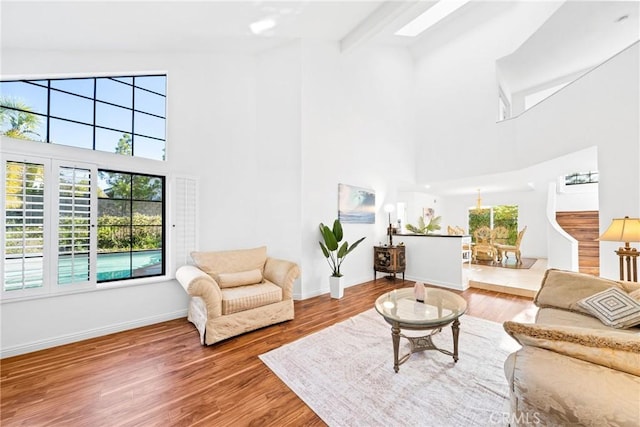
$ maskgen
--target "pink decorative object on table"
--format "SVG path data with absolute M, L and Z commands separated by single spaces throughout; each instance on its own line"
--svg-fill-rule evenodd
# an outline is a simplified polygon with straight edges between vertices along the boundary
M 425 296 L 425 288 L 424 283 L 420 282 L 416 282 L 414 288 L 414 296 L 417 302 L 424 302 Z

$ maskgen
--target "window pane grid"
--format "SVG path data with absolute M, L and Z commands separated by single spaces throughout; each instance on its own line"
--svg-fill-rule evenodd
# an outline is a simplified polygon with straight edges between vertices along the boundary
M 99 194 L 98 201 L 98 255 L 97 272 L 98 282 L 127 279 L 137 277 L 150 277 L 164 274 L 164 177 L 126 173 L 117 171 L 99 170 L 98 175 Z
M 23 91 L 18 87 L 12 90 L 8 90 L 10 97 L 3 96 L 2 108 L 9 111 L 13 114 L 28 118 L 30 124 L 17 129 L 2 122 L 2 133 L 12 137 L 46 142 L 159 160 L 164 160 L 166 141 L 166 93 L 166 75 L 145 75 L 57 79 L 32 81 L 26 80 L 4 81 L 0 83 L 24 85 L 25 91 L 29 88 L 43 88 L 35 109 L 28 105 L 17 104 L 10 102 L 12 97 L 18 97 Z M 104 140 L 96 143 L 96 129 L 130 135 L 127 142 L 130 147 L 125 150 L 116 148 L 119 136 L 113 135 L 114 141 Z M 140 138 L 140 147 L 136 147 L 136 137 Z M 27 103 L 36 101 L 32 98 L 27 97 Z M 159 142 L 151 145 L 150 140 Z M 46 92 L 46 102 L 42 102 Z M 83 104 L 87 100 L 92 104 Z M 139 95 L 136 100 L 136 91 Z

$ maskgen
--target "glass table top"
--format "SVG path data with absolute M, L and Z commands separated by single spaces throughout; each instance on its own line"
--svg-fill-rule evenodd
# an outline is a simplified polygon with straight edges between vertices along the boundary
M 375 303 L 375 308 L 385 319 L 407 324 L 427 326 L 431 324 L 435 325 L 450 322 L 464 314 L 467 308 L 467 303 L 463 298 L 452 292 L 441 289 L 425 288 L 425 302 L 419 302 L 415 300 L 413 288 L 403 288 L 388 292 L 378 297 Z

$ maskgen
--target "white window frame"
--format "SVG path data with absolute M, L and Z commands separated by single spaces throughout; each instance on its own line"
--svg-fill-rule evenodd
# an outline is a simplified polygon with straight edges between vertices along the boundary
M 174 181 L 168 171 L 167 162 L 137 158 L 115 154 L 31 141 L 17 140 L 0 135 L 0 164 L 3 169 L 3 175 L 6 168 L 6 161 L 26 162 L 44 164 L 45 188 L 44 200 L 45 206 L 45 240 L 43 269 L 45 274 L 42 287 L 30 289 L 6 291 L 3 285 L 0 291 L 0 303 L 26 299 L 43 298 L 60 295 L 158 283 L 167 281 L 175 276 L 175 257 L 173 245 L 172 219 L 174 215 L 171 201 L 175 196 L 175 192 L 165 188 L 165 215 L 164 222 L 165 244 L 164 253 L 165 275 L 129 279 L 98 283 L 95 266 L 90 283 L 75 286 L 69 285 L 57 287 L 57 265 L 52 265 L 57 258 L 57 230 L 57 208 L 52 207 L 53 195 L 57 193 L 55 188 L 57 184 L 57 169 L 53 169 L 53 165 L 74 165 L 95 168 L 96 179 L 92 181 L 92 210 L 97 216 L 97 171 L 101 169 L 120 170 L 127 173 L 156 175 L 164 177 L 165 187 Z M 2 248 L 2 258 L 0 262 L 0 277 L 4 278 L 4 238 L 6 221 L 4 217 L 5 201 L 5 180 L 3 176 L 0 185 L 2 193 L 0 204 L 3 213 L 2 230 L 0 234 L 0 244 Z M 92 248 L 97 258 L 97 242 Z M 97 231 L 93 235 L 97 240 Z M 52 227 L 56 227 L 55 234 Z
M 58 280 L 59 232 L 58 226 L 60 215 L 59 203 L 52 203 L 52 211 L 50 215 L 51 223 L 51 238 L 50 245 L 52 250 L 49 274 L 52 293 L 61 293 L 94 288 L 96 283 L 97 255 L 97 172 L 98 168 L 95 164 L 56 160 L 52 160 L 51 164 L 50 177 L 55 179 L 55 183 L 54 192 L 55 198 L 51 197 L 57 202 L 59 198 L 59 169 L 62 167 L 69 167 L 89 170 L 91 174 L 90 221 L 90 269 L 89 280 L 84 282 L 65 285 L 59 285 Z
M 0 263 L 0 272 L 3 284 L 1 295 L 3 299 L 9 296 L 17 298 L 48 293 L 50 289 L 50 282 L 48 273 L 51 268 L 51 247 L 48 243 L 47 235 L 50 233 L 51 223 L 51 217 L 48 213 L 49 206 L 51 205 L 51 192 L 47 183 L 50 179 L 50 162 L 48 159 L 35 156 L 18 156 L 2 155 L 2 159 L 1 164 L 3 177 L 0 184 L 2 196 L 0 202 L 0 208 L 3 212 L 2 227 L 2 231 L 0 234 L 0 243 L 2 250 L 2 259 Z M 7 224 L 6 211 L 6 168 L 8 162 L 43 164 L 44 185 L 43 210 L 44 219 L 43 224 L 43 281 L 41 287 L 6 291 L 4 286 L 5 260 L 6 254 L 5 249 L 5 233 Z

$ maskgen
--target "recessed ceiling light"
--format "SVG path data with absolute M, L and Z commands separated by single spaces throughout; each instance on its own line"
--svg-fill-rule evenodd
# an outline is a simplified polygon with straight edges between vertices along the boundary
M 395 33 L 395 35 L 414 37 L 418 35 L 437 23 L 470 1 L 471 0 L 441 0 L 411 21 Z
M 250 29 L 253 34 L 258 35 L 262 33 L 275 27 L 277 22 L 270 18 L 266 18 L 261 20 L 254 22 L 249 25 Z

